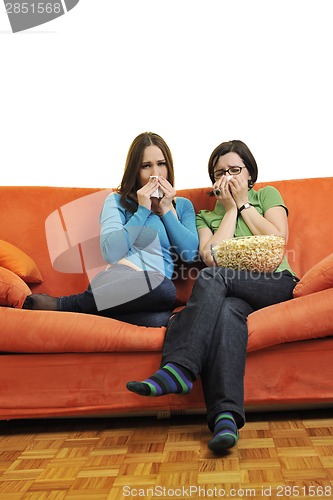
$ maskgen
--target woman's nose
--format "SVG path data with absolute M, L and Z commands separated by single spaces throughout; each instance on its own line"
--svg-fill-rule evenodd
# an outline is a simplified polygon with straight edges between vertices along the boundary
M 159 172 L 160 173 L 158 165 L 154 165 L 156 166 L 153 166 L 152 170 L 152 174 L 151 175 L 155 176 L 159 176 Z

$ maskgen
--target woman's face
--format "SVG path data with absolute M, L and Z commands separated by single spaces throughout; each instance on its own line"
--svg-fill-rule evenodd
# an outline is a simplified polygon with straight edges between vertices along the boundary
M 214 176 L 215 182 L 222 178 L 223 175 L 236 176 L 240 179 L 242 177 L 249 180 L 251 177 L 246 167 L 238 153 L 230 152 L 222 156 L 220 156 L 214 168 Z
M 149 176 L 161 176 L 166 179 L 168 179 L 168 170 L 164 156 L 160 148 L 154 145 L 150 145 L 145 148 L 143 154 L 142 163 L 140 167 L 139 174 L 140 187 L 144 186 L 149 180 Z

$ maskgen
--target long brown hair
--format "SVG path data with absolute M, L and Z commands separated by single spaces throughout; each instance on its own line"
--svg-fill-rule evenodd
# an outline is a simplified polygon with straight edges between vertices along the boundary
M 167 168 L 168 174 L 167 179 L 173 187 L 174 183 L 174 172 L 173 161 L 170 149 L 162 137 L 155 133 L 149 132 L 144 132 L 136 137 L 133 141 L 129 149 L 125 165 L 123 177 L 117 192 L 121 195 L 121 204 L 127 209 L 133 212 L 136 210 L 137 202 L 137 198 L 136 191 L 140 188 L 139 179 L 139 174 L 142 162 L 144 151 L 146 147 L 153 145 L 157 146 L 163 153 Z M 128 200 L 135 202 L 130 204 Z

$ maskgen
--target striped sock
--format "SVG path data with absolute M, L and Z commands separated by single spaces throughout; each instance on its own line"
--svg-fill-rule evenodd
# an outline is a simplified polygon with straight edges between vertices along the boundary
M 150 377 L 140 382 L 132 381 L 127 383 L 126 388 L 131 391 L 143 396 L 159 397 L 168 394 L 187 394 L 191 391 L 193 384 L 193 378 L 190 371 L 180 365 L 177 365 L 173 363 L 167 363 L 164 367 L 159 370 Z
M 209 441 L 208 446 L 212 451 L 217 452 L 221 452 L 236 445 L 239 438 L 239 434 L 237 426 L 235 420 L 233 416 L 230 412 L 225 412 L 218 414 L 215 420 L 214 437 Z

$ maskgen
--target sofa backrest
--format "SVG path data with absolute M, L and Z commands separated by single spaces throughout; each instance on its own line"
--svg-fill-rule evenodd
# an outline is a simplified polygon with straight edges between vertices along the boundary
M 99 247 L 99 225 L 98 218 L 104 199 L 112 189 L 44 187 L 0 187 L 1 216 L 0 223 L 0 239 L 5 240 L 17 246 L 35 260 L 44 278 L 43 284 L 30 286 L 32 291 L 49 293 L 54 295 L 75 293 L 85 289 L 92 275 L 104 266 Z M 254 189 L 259 189 L 267 184 L 275 186 L 280 192 L 289 210 L 289 237 L 287 245 L 287 255 L 291 266 L 299 277 L 317 262 L 333 251 L 332 239 L 333 229 L 333 204 L 331 198 L 333 194 L 333 177 L 327 178 L 303 179 L 257 183 Z M 189 198 L 194 205 L 195 211 L 205 208 L 212 209 L 216 200 L 208 196 L 209 187 L 179 190 L 176 194 Z M 192 284 L 184 283 L 184 277 L 195 279 L 196 275 L 195 267 L 191 266 L 187 271 L 176 280 L 180 295 L 179 303 L 184 302 L 190 292 Z
M 36 263 L 44 279 L 42 284 L 28 284 L 34 293 L 47 293 L 55 295 L 65 295 L 82 291 L 86 288 L 89 282 L 82 255 L 81 243 L 77 242 L 77 231 L 88 235 L 83 239 L 89 241 L 89 235 L 95 235 L 99 227 L 98 216 L 104 200 L 111 190 L 105 190 L 93 188 L 47 187 L 26 187 L 0 187 L 1 218 L 0 223 L 0 239 L 5 240 L 17 246 L 31 257 Z M 100 261 L 99 241 L 93 238 L 96 255 L 96 261 Z M 77 211 L 71 210 L 76 203 Z M 94 203 L 88 203 L 92 196 Z M 85 203 L 80 203 L 80 200 L 89 200 Z M 78 261 L 82 262 L 81 268 Z

